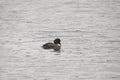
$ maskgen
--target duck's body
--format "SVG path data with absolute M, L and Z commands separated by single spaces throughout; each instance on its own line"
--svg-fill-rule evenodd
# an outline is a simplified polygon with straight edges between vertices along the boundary
M 49 49 L 60 50 L 60 46 L 61 48 L 60 44 L 48 43 L 44 44 L 42 47 L 45 49 Z
M 61 45 L 60 41 L 62 41 L 58 38 L 54 40 L 54 43 L 47 43 L 42 46 L 44 49 L 49 49 L 60 50 L 61 46 Z

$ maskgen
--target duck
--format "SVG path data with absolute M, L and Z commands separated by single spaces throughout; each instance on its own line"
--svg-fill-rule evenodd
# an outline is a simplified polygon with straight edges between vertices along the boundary
M 59 50 L 61 49 L 61 42 L 60 38 L 57 38 L 53 40 L 53 42 L 54 43 L 50 42 L 43 44 L 42 48 L 44 49 L 48 49 Z

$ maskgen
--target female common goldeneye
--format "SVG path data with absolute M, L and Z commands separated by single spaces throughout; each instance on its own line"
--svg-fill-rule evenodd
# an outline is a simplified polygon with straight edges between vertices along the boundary
M 44 49 L 49 49 L 60 50 L 61 46 L 61 42 L 60 44 L 61 40 L 58 38 L 56 38 L 53 42 L 55 43 L 47 43 L 42 46 Z

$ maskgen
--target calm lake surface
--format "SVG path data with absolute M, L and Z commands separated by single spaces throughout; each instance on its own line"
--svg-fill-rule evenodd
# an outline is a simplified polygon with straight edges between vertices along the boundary
M 120 0 L 0 0 L 0 80 L 120 80 Z M 47 42 L 52 42 L 56 38 L 60 38 L 62 46 L 60 52 L 55 52 L 52 50 L 45 50 L 40 47 Z

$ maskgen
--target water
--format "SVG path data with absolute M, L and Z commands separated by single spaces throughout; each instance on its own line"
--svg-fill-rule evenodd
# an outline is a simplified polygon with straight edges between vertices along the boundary
M 120 1 L 118 0 L 60 0 L 4 0 L 0 0 L 0 80 L 120 80 L 120 22 Z M 62 42 L 62 48 L 60 52 L 55 52 L 52 50 L 45 50 L 40 47 L 45 43 L 53 41 L 57 37 L 61 38 Z

